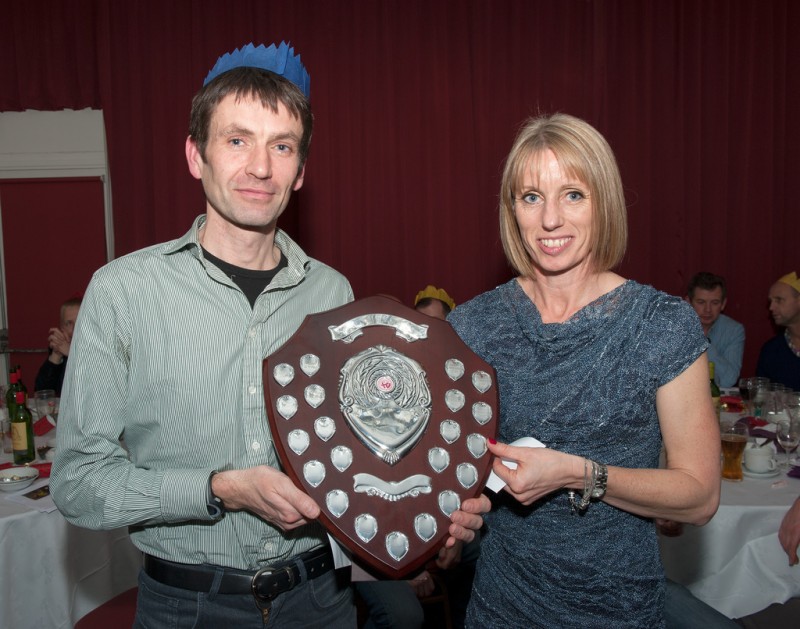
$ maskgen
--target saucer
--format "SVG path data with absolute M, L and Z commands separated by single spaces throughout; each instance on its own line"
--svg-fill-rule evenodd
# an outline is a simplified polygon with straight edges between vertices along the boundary
M 782 472 L 778 469 L 766 472 L 755 472 L 751 471 L 744 466 L 742 466 L 743 475 L 752 478 L 771 478 L 777 476 Z

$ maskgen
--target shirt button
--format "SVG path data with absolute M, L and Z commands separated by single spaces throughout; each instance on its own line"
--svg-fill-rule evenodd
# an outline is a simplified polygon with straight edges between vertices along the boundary
M 259 442 L 255 441 L 254 441 L 251 446 L 253 450 L 257 451 L 259 450 L 261 446 Z
M 251 328 L 248 333 L 248 335 L 251 339 L 256 337 L 256 330 L 253 328 Z
M 250 385 L 248 389 L 248 392 L 252 395 L 256 393 L 257 391 L 257 387 L 254 385 Z

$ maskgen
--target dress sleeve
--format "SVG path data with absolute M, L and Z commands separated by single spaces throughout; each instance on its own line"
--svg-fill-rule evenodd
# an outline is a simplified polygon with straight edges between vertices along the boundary
M 646 327 L 647 333 L 652 339 L 653 345 L 649 350 L 655 368 L 658 374 L 657 381 L 659 387 L 673 380 L 690 366 L 708 347 L 708 342 L 703 334 L 700 322 L 691 306 L 684 300 L 664 294 L 656 303 Z

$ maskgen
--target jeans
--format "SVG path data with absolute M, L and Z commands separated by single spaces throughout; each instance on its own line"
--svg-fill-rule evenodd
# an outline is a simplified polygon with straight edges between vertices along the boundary
M 666 629 L 740 629 L 738 624 L 696 597 L 684 586 L 667 579 L 666 584 L 665 613 Z
M 354 586 L 368 608 L 369 616 L 363 629 L 419 629 L 424 623 L 424 612 L 413 588 L 405 581 L 355 581 Z
M 204 629 L 237 628 L 270 629 L 287 627 L 307 629 L 354 629 L 356 625 L 356 611 L 349 583 L 349 571 L 331 571 L 311 581 L 306 581 L 273 600 L 266 625 L 253 596 L 249 594 L 217 594 L 213 586 L 211 592 L 197 592 L 168 586 L 154 580 L 142 571 L 139 575 L 139 589 L 134 629 Z

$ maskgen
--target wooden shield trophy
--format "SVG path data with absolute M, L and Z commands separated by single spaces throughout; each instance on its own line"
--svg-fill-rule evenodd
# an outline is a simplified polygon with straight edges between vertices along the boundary
M 492 466 L 485 440 L 496 436 L 498 399 L 494 370 L 462 342 L 448 323 L 417 312 L 389 298 L 373 296 L 327 312 L 310 315 L 286 344 L 264 361 L 264 390 L 271 431 L 286 473 L 322 507 L 321 522 L 360 561 L 391 578 L 400 578 L 423 566 L 437 552 L 448 535 L 449 517 L 465 499 L 480 495 Z

